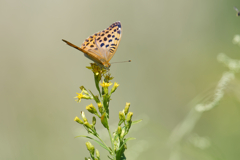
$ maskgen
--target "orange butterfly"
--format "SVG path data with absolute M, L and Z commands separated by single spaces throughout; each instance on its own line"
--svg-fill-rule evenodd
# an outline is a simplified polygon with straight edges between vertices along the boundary
M 83 52 L 85 56 L 96 63 L 101 67 L 102 67 L 108 70 L 111 65 L 109 62 L 114 55 L 119 45 L 121 39 L 122 33 L 122 27 L 120 22 L 115 22 L 106 29 L 97 33 L 96 33 L 85 40 L 81 46 L 82 47 L 79 47 L 63 39 L 62 40 L 70 46 L 71 46 Z

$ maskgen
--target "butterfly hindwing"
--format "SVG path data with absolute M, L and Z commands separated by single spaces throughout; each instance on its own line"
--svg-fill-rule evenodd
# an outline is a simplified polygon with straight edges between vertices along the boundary
M 102 59 L 103 58 L 104 58 L 101 53 L 95 42 L 95 39 L 98 33 L 95 33 L 95 34 L 89 37 L 82 43 L 81 48 L 86 51 L 94 54 L 97 56 L 100 56 L 98 57 Z

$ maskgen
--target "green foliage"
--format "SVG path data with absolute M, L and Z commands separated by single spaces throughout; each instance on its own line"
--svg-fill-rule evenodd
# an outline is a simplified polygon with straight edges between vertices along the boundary
M 128 134 L 132 124 L 135 124 L 141 122 L 141 120 L 136 121 L 132 121 L 133 112 L 129 112 L 130 103 L 126 103 L 125 108 L 119 112 L 119 120 L 118 125 L 115 132 L 111 133 L 109 126 L 109 103 L 111 99 L 111 95 L 116 91 L 119 85 L 115 82 L 109 95 L 109 87 L 113 84 L 109 81 L 113 79 L 113 78 L 105 69 L 101 68 L 95 64 L 91 64 L 91 67 L 86 67 L 93 71 L 95 83 L 95 86 L 99 93 L 99 95 L 94 95 L 89 89 L 89 92 L 82 86 L 79 88 L 83 91 L 80 93 L 76 93 L 79 95 L 75 97 L 79 103 L 83 99 L 89 99 L 93 100 L 97 103 L 98 107 L 98 111 L 92 104 L 86 106 L 86 110 L 95 115 L 99 118 L 103 127 L 107 129 L 111 143 L 111 147 L 108 146 L 100 137 L 96 130 L 95 125 L 97 120 L 94 115 L 92 119 L 92 124 L 89 123 L 83 111 L 81 113 L 82 120 L 77 117 L 76 116 L 74 120 L 84 127 L 88 132 L 90 134 L 94 136 L 94 138 L 89 136 L 81 135 L 76 137 L 84 137 L 93 140 L 103 148 L 108 151 L 109 155 L 108 158 L 112 160 L 126 160 L 124 153 L 127 148 L 127 142 L 136 138 L 124 138 Z M 84 159 L 91 160 L 100 160 L 100 154 L 98 150 L 88 141 L 86 144 L 88 150 L 90 154 L 90 157 Z M 105 81 L 101 82 L 103 78 Z M 100 87 L 101 84 L 101 89 Z

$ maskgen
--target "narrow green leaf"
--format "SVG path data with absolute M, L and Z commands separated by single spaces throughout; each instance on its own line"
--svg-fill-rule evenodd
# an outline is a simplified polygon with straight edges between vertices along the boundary
M 109 103 L 110 97 L 108 94 L 106 94 L 102 96 L 103 98 L 103 106 L 108 115 L 109 115 L 109 105 L 108 107 Z
M 130 137 L 126 139 L 125 139 L 123 143 L 119 148 L 120 151 L 124 145 L 127 141 L 136 139 L 137 138 Z
M 132 124 L 136 124 L 142 121 L 142 119 L 134 121 L 133 120 Z
M 108 151 L 111 152 L 111 150 L 109 150 L 109 148 L 99 141 L 91 137 L 83 135 L 78 135 L 80 136 L 76 136 L 75 138 L 82 137 L 84 137 L 92 140 L 96 142 L 102 147 Z
M 93 91 L 89 90 L 92 95 L 94 100 L 95 100 L 96 103 L 100 103 L 100 101 L 97 95 L 96 97 L 92 92 Z
M 101 78 L 100 74 L 96 75 L 95 76 L 95 72 L 94 75 L 95 85 L 97 89 L 98 90 L 100 95 L 101 95 L 100 86 L 99 88 L 99 83 L 101 79 Z

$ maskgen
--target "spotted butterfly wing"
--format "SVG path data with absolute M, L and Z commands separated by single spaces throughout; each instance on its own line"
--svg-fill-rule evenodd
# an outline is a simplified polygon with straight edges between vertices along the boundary
M 95 42 L 97 46 L 102 54 L 101 56 L 103 56 L 106 61 L 109 62 L 114 55 L 119 45 L 121 39 L 122 31 L 121 23 L 120 22 L 116 22 L 114 23 L 106 29 L 101 32 L 98 33 L 96 37 Z
M 69 45 L 83 52 L 86 57 L 92 60 L 96 63 L 102 67 L 107 68 L 111 67 L 109 62 L 115 53 L 118 47 L 119 43 L 121 39 L 122 31 L 121 23 L 119 22 L 115 22 L 110 26 L 106 29 L 100 32 L 96 33 L 85 40 L 81 46 L 82 47 L 79 47 L 65 40 L 62 41 L 66 42 Z

